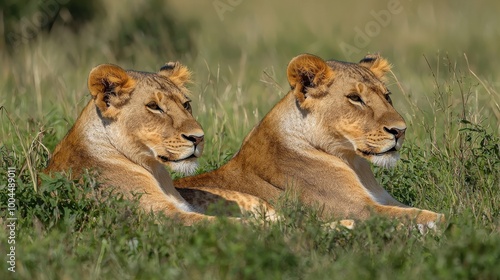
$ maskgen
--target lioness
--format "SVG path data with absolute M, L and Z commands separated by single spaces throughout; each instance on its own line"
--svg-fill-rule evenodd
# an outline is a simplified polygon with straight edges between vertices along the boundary
M 287 75 L 291 90 L 246 137 L 238 153 L 226 164 L 215 171 L 174 181 L 175 187 L 217 187 L 251 194 L 269 202 L 275 200 L 288 188 L 294 187 L 303 203 L 313 206 L 321 206 L 323 217 L 366 219 L 373 213 L 393 217 L 415 219 L 417 223 L 432 226 L 444 216 L 433 212 L 409 207 L 398 202 L 378 184 L 368 162 L 383 166 L 393 166 L 399 158 L 398 152 L 404 140 L 406 127 L 405 122 L 392 106 L 389 90 L 382 81 L 384 76 L 391 68 L 387 60 L 377 55 L 368 55 L 357 64 L 338 61 L 325 61 L 315 55 L 303 54 L 292 59 L 288 66 Z
M 204 142 L 204 133 L 201 127 L 191 114 L 190 100 L 185 84 L 190 78 L 190 73 L 186 67 L 176 62 L 169 62 L 156 73 L 149 73 L 130 70 L 126 71 L 118 66 L 108 64 L 100 65 L 91 70 L 88 80 L 88 86 L 92 98 L 82 112 L 69 132 L 56 147 L 45 173 L 71 170 L 72 176 L 76 178 L 86 169 L 94 169 L 104 186 L 112 187 L 129 197 L 134 193 L 142 193 L 139 203 L 147 210 L 161 211 L 180 220 L 187 225 L 202 220 L 214 218 L 195 212 L 205 209 L 207 205 L 219 199 L 237 203 L 242 210 L 253 211 L 265 204 L 259 199 L 250 195 L 237 193 L 232 191 L 214 189 L 182 190 L 184 197 L 173 187 L 172 180 L 164 165 L 169 166 L 172 170 L 188 173 L 195 171 L 198 157 L 202 154 Z

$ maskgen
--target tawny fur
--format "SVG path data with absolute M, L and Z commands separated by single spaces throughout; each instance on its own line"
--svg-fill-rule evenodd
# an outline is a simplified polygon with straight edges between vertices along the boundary
M 176 62 L 169 62 L 157 73 L 149 73 L 124 70 L 118 66 L 107 64 L 96 67 L 89 74 L 88 85 L 92 98 L 82 112 L 69 132 L 56 147 L 45 173 L 61 172 L 70 170 L 73 177 L 78 178 L 86 168 L 95 170 L 103 187 L 111 187 L 129 197 L 135 194 L 142 194 L 140 201 L 141 206 L 148 211 L 163 212 L 168 216 L 178 219 L 187 225 L 214 218 L 200 213 L 209 204 L 220 200 L 236 203 L 244 211 L 259 211 L 268 204 L 248 194 L 239 194 L 232 191 L 219 189 L 182 191 L 187 196 L 183 197 L 172 185 L 172 180 L 164 165 L 181 172 L 193 172 L 196 167 L 196 161 L 203 151 L 203 130 L 191 114 L 187 89 L 183 85 L 189 81 L 190 73 L 187 68 Z
M 399 157 L 398 151 L 404 139 L 406 125 L 403 119 L 392 106 L 387 88 L 381 80 L 384 74 L 390 70 L 390 64 L 378 55 L 365 57 L 360 63 L 349 63 L 337 61 L 325 61 L 316 56 L 305 54 L 292 59 L 287 69 L 288 79 L 292 89 L 264 118 L 245 139 L 239 152 L 226 164 L 217 170 L 192 177 L 182 178 L 174 182 L 175 187 L 204 188 L 221 188 L 250 194 L 271 202 L 277 199 L 288 189 L 293 188 L 303 203 L 322 209 L 323 219 L 366 219 L 374 213 L 390 217 L 406 219 L 415 219 L 417 223 L 431 225 L 444 218 L 441 214 L 406 206 L 398 202 L 378 184 L 370 167 L 369 161 L 382 166 L 393 166 Z

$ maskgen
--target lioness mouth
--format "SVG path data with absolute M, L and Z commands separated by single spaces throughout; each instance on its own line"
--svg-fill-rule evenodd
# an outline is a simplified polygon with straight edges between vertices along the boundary
M 375 153 L 361 150 L 359 150 L 360 152 L 367 156 L 379 156 L 392 152 L 397 152 L 397 150 L 395 146 L 390 149 L 384 152 L 379 153 Z
M 156 156 L 163 162 L 178 162 L 193 158 L 195 158 L 197 157 L 193 154 L 191 154 L 191 155 L 185 158 L 174 160 L 170 160 L 168 157 L 160 155 Z
M 158 155 L 158 157 L 162 162 L 166 162 L 170 160 L 168 158 L 164 156 Z

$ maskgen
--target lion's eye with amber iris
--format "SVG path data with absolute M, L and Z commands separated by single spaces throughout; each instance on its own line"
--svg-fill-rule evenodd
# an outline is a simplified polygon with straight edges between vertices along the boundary
M 388 102 L 392 105 L 392 99 L 390 97 L 389 93 L 384 95 L 386 96 L 385 97 Z
M 348 96 L 347 94 L 347 99 L 348 97 L 350 101 L 362 104 L 364 104 L 363 100 L 361 98 L 358 94 L 349 94 Z
M 152 110 L 157 111 L 161 113 L 165 112 L 160 108 L 156 102 L 152 101 L 147 104 L 146 103 L 146 107 Z
M 183 105 L 184 109 L 187 109 L 185 110 L 191 111 L 191 106 L 189 100 L 187 103 L 186 101 Z

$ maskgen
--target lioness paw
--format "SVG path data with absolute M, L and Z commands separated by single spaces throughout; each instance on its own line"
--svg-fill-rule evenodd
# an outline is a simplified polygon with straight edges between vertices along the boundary
M 332 230 L 339 230 L 340 227 L 343 227 L 350 230 L 354 229 L 355 225 L 355 221 L 350 219 L 345 219 L 347 220 L 341 220 L 323 224 L 323 227 Z

